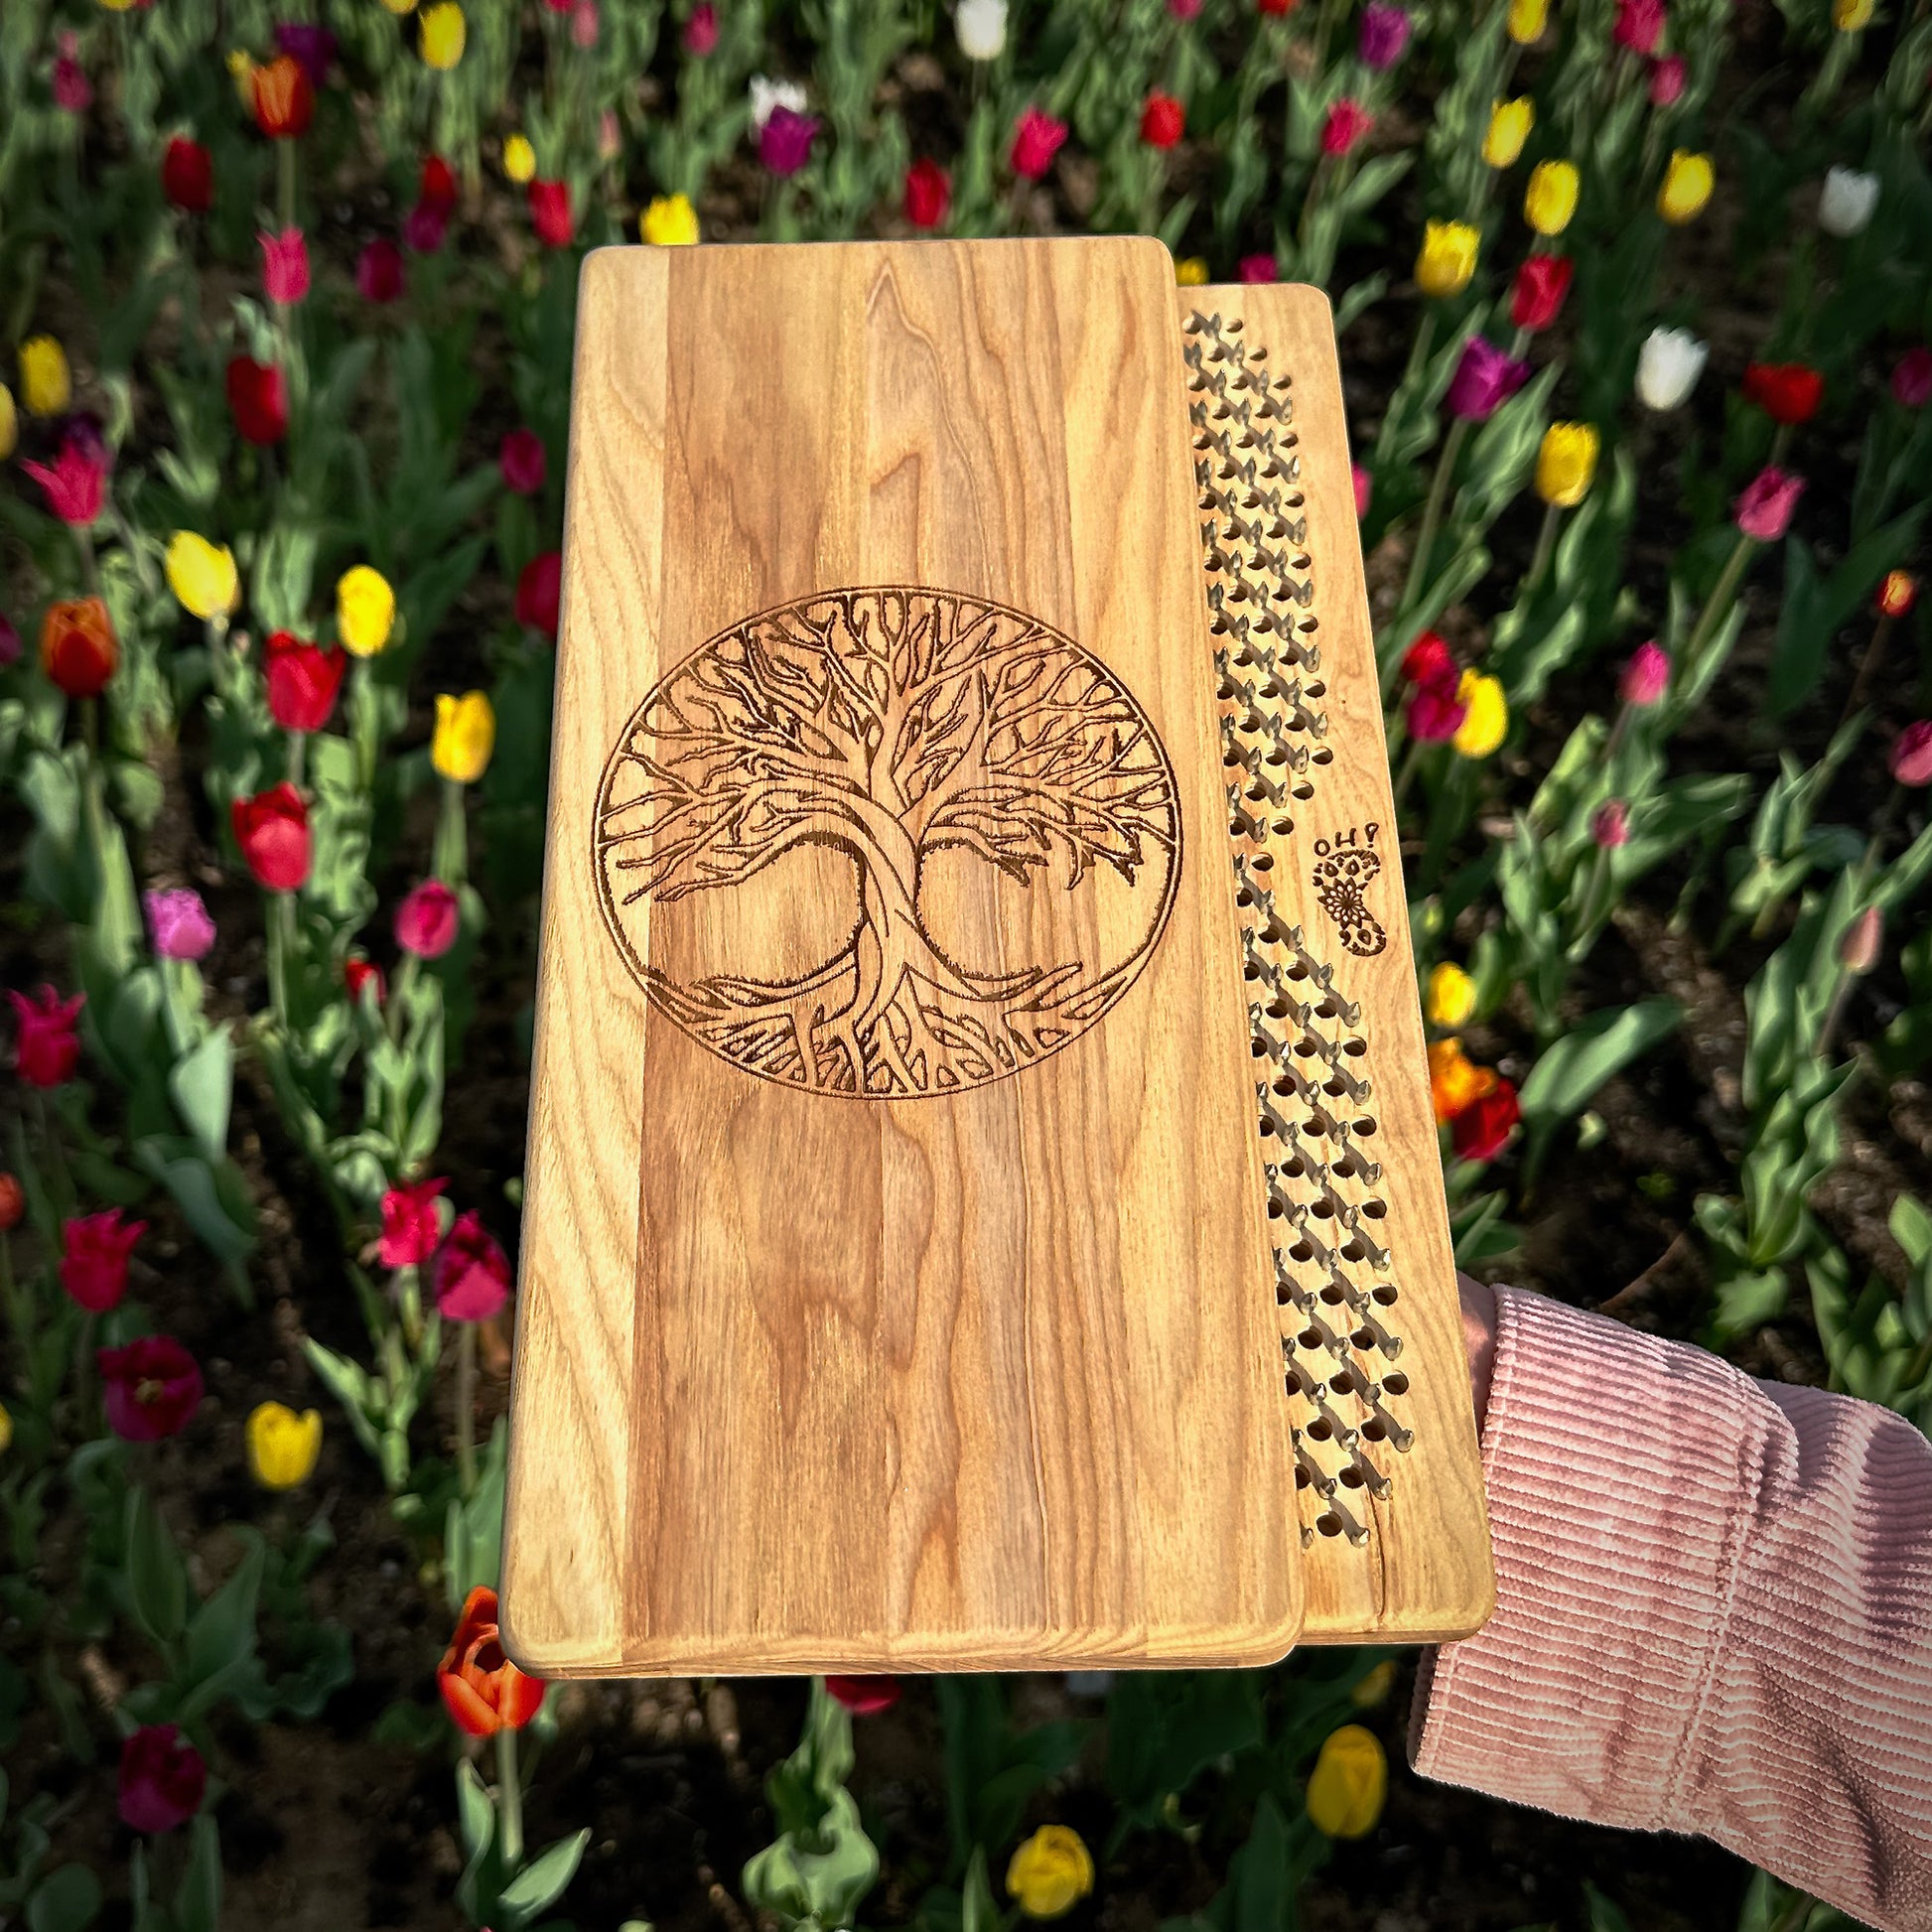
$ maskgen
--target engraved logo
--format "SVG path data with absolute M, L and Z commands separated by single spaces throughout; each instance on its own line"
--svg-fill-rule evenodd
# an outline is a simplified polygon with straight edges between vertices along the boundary
M 1181 830 L 1173 769 L 1151 722 L 1114 672 L 1071 639 L 1025 614 L 962 595 L 884 587 L 821 593 L 758 615 L 707 641 L 663 678 L 633 714 L 603 774 L 594 856 L 607 923 L 653 1004 L 711 1050 L 755 1075 L 825 1093 L 892 1099 L 953 1092 L 1010 1075 L 1049 1054 L 1098 1019 L 1139 975 L 1163 933 L 1180 876 Z
M 1363 895 L 1382 870 L 1381 858 L 1371 848 L 1379 827 L 1373 824 L 1367 826 L 1367 845 L 1359 845 L 1353 828 L 1332 840 L 1316 839 L 1313 849 L 1317 859 L 1311 880 L 1317 901 L 1338 926 L 1343 947 L 1357 956 L 1372 956 L 1385 950 L 1388 934 L 1367 907 Z

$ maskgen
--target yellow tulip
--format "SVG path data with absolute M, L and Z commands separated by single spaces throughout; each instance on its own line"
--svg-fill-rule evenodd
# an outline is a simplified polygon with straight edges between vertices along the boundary
M 1534 480 L 1535 490 L 1546 504 L 1563 508 L 1573 508 L 1584 499 L 1593 480 L 1599 449 L 1598 433 L 1590 424 L 1560 422 L 1549 425 L 1539 447 Z
M 1061 1916 L 1094 1887 L 1094 1868 L 1091 1857 L 1079 1835 L 1065 1826 L 1049 1825 L 1042 1827 L 1015 1851 L 1006 1875 L 1007 1890 L 1028 1917 L 1043 1919 Z
M 533 145 L 525 135 L 516 132 L 505 139 L 502 152 L 502 164 L 504 175 L 512 184 L 525 185 L 534 177 L 536 162 Z
M 444 692 L 436 698 L 436 718 L 431 751 L 432 765 L 440 776 L 460 784 L 469 784 L 481 777 L 488 764 L 493 749 L 495 726 L 493 710 L 487 694 L 475 689 L 459 697 Z
M 107 10 L 119 13 L 128 11 L 140 1 L 138 0 L 100 0 L 100 4 Z
M 165 571 L 169 587 L 185 610 L 205 621 L 230 614 L 238 602 L 238 578 L 234 558 L 226 546 L 216 546 L 195 532 L 179 530 L 173 534 L 165 554 Z
M 405 17 L 415 9 L 418 0 L 381 0 L 384 7 L 394 16 Z
M 1434 968 L 1427 983 L 1425 999 L 1425 1014 L 1431 1026 L 1452 1029 L 1462 1026 L 1473 1014 L 1477 1002 L 1474 980 L 1462 969 L 1451 962 L 1442 962 Z
M 280 1402 L 270 1401 L 258 1405 L 247 1418 L 244 1431 L 246 1453 L 251 1475 L 260 1486 L 272 1490 L 286 1490 L 300 1485 L 315 1471 L 324 1431 L 321 1416 L 314 1408 L 298 1414 Z
M 237 98 L 244 112 L 252 122 L 254 114 L 254 78 L 256 64 L 245 50 L 234 49 L 226 56 L 226 64 Z
M 1841 32 L 1854 32 L 1862 30 L 1869 24 L 1875 10 L 1875 0 L 1835 0 L 1833 11 L 1834 26 Z
M 1181 286 L 1203 286 L 1209 281 L 1209 269 L 1207 261 L 1199 256 L 1180 259 L 1175 265 L 1175 282 Z
M 71 402 L 71 376 L 67 356 L 59 342 L 51 336 L 41 335 L 25 341 L 18 351 L 21 399 L 31 416 L 48 417 L 64 414 Z
M 1461 293 L 1469 284 L 1475 268 L 1480 233 L 1472 224 L 1429 220 L 1415 270 L 1416 280 L 1426 296 L 1449 297 Z
M 1385 1752 L 1376 1735 L 1360 1725 L 1347 1725 L 1332 1732 L 1323 1743 L 1307 1787 L 1306 1807 L 1309 1818 L 1327 1838 L 1351 1839 L 1366 1836 L 1378 1822 L 1386 1796 L 1388 1770 Z
M 14 1427 L 11 1415 L 4 1404 L 0 1404 L 0 1453 L 4 1453 L 13 1441 Z
M 389 640 L 395 618 L 395 598 L 392 589 L 380 573 L 366 565 L 356 565 L 342 576 L 337 587 L 337 625 L 339 639 L 351 654 L 367 658 L 381 651 Z
M 420 49 L 424 62 L 433 69 L 446 71 L 455 69 L 464 55 L 466 39 L 466 20 L 458 0 L 437 0 L 420 16 Z
M 1533 171 L 1526 189 L 1524 207 L 1525 218 L 1534 229 L 1546 236 L 1556 236 L 1568 226 L 1576 211 L 1580 184 L 1577 168 L 1569 161 L 1551 160 L 1540 163 Z
M 1657 199 L 1657 211 L 1667 223 L 1680 226 L 1696 218 L 1710 201 L 1715 183 L 1714 165 L 1708 155 L 1676 150 L 1671 155 Z
M 656 246 L 695 245 L 701 239 L 698 217 L 688 198 L 682 194 L 653 199 L 640 215 L 639 226 L 642 242 Z
M 1549 0 L 1511 0 L 1507 20 L 1507 31 L 1511 40 L 1525 46 L 1533 44 L 1541 38 L 1546 28 L 1549 8 Z
M 1371 1669 L 1367 1674 L 1350 1692 L 1350 1701 L 1356 1708 L 1366 1710 L 1378 1708 L 1386 1701 L 1394 1685 L 1396 1674 L 1395 1660 L 1386 1658 Z
M 4 383 L 0 383 L 0 460 L 4 460 L 13 454 L 18 442 L 18 413 L 12 392 Z
M 1457 697 L 1466 707 L 1463 721 L 1454 734 L 1451 743 L 1458 754 L 1470 759 L 1482 759 L 1492 755 L 1502 743 L 1508 728 L 1508 707 L 1501 683 L 1495 677 L 1464 670 L 1458 684 Z
M 1533 99 L 1526 96 L 1510 100 L 1495 101 L 1482 149 L 1482 159 L 1491 168 L 1506 169 L 1517 161 L 1534 124 L 1535 114 Z

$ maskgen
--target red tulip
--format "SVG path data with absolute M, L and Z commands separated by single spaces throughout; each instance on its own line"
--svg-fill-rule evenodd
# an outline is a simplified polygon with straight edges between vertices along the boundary
M 547 247 L 564 248 L 572 242 L 574 229 L 569 187 L 565 181 L 539 180 L 529 182 L 527 194 L 532 225 L 540 241 Z
M 111 680 L 118 667 L 118 641 L 105 603 L 96 597 L 55 602 L 49 606 L 43 620 L 40 643 L 41 666 L 52 682 L 69 698 L 95 698 Z
M 514 610 L 517 621 L 525 627 L 554 637 L 558 628 L 561 587 L 561 552 L 548 551 L 531 560 L 520 573 L 515 593 Z
M 279 306 L 294 306 L 305 299 L 310 290 L 310 265 L 305 236 L 299 227 L 290 226 L 277 233 L 259 231 L 258 241 L 262 251 L 264 293 L 270 302 Z
M 350 1001 L 359 1005 L 364 986 L 373 984 L 375 1004 L 380 1007 L 387 998 L 386 979 L 380 967 L 361 955 L 352 955 L 345 959 L 344 966 L 345 984 Z
M 949 210 L 951 190 L 949 179 L 944 169 L 931 159 L 920 159 L 907 170 L 904 186 L 904 210 L 906 219 L 921 230 L 935 228 L 943 223 Z
M 459 196 L 459 182 L 449 163 L 441 155 L 432 154 L 423 161 L 419 181 L 419 201 L 421 205 L 440 210 L 446 215 L 454 211 Z
M 164 153 L 161 174 L 165 197 L 174 207 L 187 212 L 204 213 L 211 207 L 213 196 L 212 156 L 207 148 L 189 138 L 178 136 L 171 139 Z
M 24 1188 L 16 1176 L 9 1172 L 0 1171 L 0 1233 L 8 1232 L 20 1225 L 26 1211 L 26 1197 Z
M 231 808 L 232 829 L 246 864 L 258 884 L 268 891 L 284 892 L 298 890 L 308 879 L 311 861 L 311 838 L 305 802 L 293 784 L 285 781 L 251 797 L 234 799 Z
M 1150 147 L 1163 151 L 1171 149 L 1182 138 L 1185 126 L 1185 110 L 1183 104 L 1173 96 L 1155 90 L 1146 97 L 1140 124 L 1141 139 Z
M 1822 400 L 1824 385 L 1822 373 L 1802 363 L 1772 364 L 1753 362 L 1747 366 L 1741 387 L 1743 398 L 1761 408 L 1774 422 L 1784 426 L 1802 425 L 1815 414 Z
M 1373 128 L 1373 116 L 1351 97 L 1341 97 L 1329 109 L 1321 132 L 1321 147 L 1324 154 L 1337 157 L 1347 155 Z
M 1570 257 L 1539 253 L 1528 256 L 1519 269 L 1512 292 L 1511 319 L 1516 328 L 1534 332 L 1550 328 L 1562 310 L 1573 279 L 1574 264 Z
M 269 709 L 277 724 L 292 732 L 314 732 L 324 728 L 332 712 L 348 662 L 341 644 L 325 649 L 286 630 L 275 630 L 266 639 L 264 669 Z
M 398 907 L 394 927 L 397 944 L 403 951 L 425 959 L 436 959 L 447 953 L 458 937 L 461 913 L 456 894 L 440 880 L 430 879 L 412 890 Z
M 448 1181 L 438 1177 L 391 1187 L 382 1197 L 379 1257 L 383 1266 L 392 1269 L 423 1264 L 434 1254 L 443 1237 L 439 1200 Z
M 301 62 L 286 52 L 271 62 L 255 69 L 251 84 L 256 124 L 264 135 L 274 139 L 296 138 L 304 134 L 312 123 L 315 109 L 314 85 Z
M 1270 17 L 1284 17 L 1291 13 L 1299 0 L 1256 0 L 1257 11 L 1260 15 Z
M 511 1285 L 511 1267 L 502 1248 L 487 1231 L 474 1209 L 459 1214 L 436 1259 L 434 1269 L 434 1292 L 438 1310 L 451 1320 L 486 1321 L 502 1309 Z
M 527 1676 L 505 1657 L 499 1637 L 497 1592 L 480 1585 L 470 1592 L 451 1643 L 437 1669 L 438 1686 L 452 1720 L 467 1735 L 483 1737 L 504 1729 L 517 1730 L 529 1723 L 541 1706 L 545 1690 L 544 1681 Z
M 192 1354 L 172 1336 L 150 1334 L 117 1349 L 99 1348 L 96 1357 L 107 1421 L 114 1434 L 129 1442 L 151 1442 L 180 1433 L 192 1418 L 204 1395 L 203 1376 Z
M 357 258 L 356 287 L 363 299 L 373 304 L 385 304 L 398 300 L 405 290 L 405 273 L 402 253 L 395 242 L 385 237 L 370 239 Z
M 71 1077 L 80 1053 L 75 1022 L 86 1000 L 81 993 L 63 1003 L 53 985 L 43 984 L 32 998 L 10 989 L 7 996 L 17 1018 L 16 1071 L 27 1084 L 44 1090 L 61 1086 Z
M 288 396 L 285 378 L 278 365 L 260 363 L 242 354 L 228 360 L 225 377 L 227 399 L 239 435 L 246 441 L 257 446 L 270 446 L 283 440 L 288 430 Z
M 547 462 L 544 444 L 534 431 L 520 426 L 506 434 L 499 448 L 499 471 L 505 486 L 519 494 L 532 494 L 542 487 L 546 476 Z
M 1257 286 L 1274 284 L 1280 277 L 1279 264 L 1274 256 L 1259 252 L 1242 257 L 1237 264 L 1237 281 L 1244 285 Z
M 1406 728 L 1411 738 L 1424 743 L 1440 743 L 1451 740 L 1467 716 L 1467 707 L 1457 694 L 1457 681 L 1419 685 L 1411 694 L 1406 713 Z
M 1499 1078 L 1493 1089 L 1475 1099 L 1454 1115 L 1450 1125 L 1453 1148 L 1457 1158 L 1467 1161 L 1487 1161 L 1499 1154 L 1522 1116 L 1516 1087 L 1508 1080 Z
M 1447 640 L 1432 630 L 1421 633 L 1405 652 L 1400 669 L 1401 677 L 1414 686 L 1430 686 L 1447 683 L 1453 687 L 1460 675 Z
M 893 1708 L 899 1701 L 900 1689 L 897 1677 L 890 1675 L 839 1676 L 829 1675 L 825 1678 L 826 1691 L 838 1702 L 854 1715 L 863 1717 L 877 1715 Z
M 66 523 L 76 528 L 90 528 L 101 513 L 108 471 L 104 448 L 70 435 L 64 441 L 54 466 L 23 460 L 20 468 L 40 484 L 52 512 Z
M 1036 181 L 1044 176 L 1067 137 L 1068 125 L 1030 105 L 1019 116 L 1010 153 L 1010 164 L 1014 173 L 1021 178 Z
M 90 1313 L 101 1313 L 117 1306 L 124 1296 L 130 1253 L 148 1225 L 144 1220 L 122 1225 L 119 1209 L 110 1209 L 93 1215 L 69 1218 L 64 1224 L 63 1252 L 59 1270 L 61 1285 L 71 1301 Z
M 157 1835 L 173 1831 L 193 1818 L 200 1810 L 206 1793 L 207 1771 L 203 1758 L 191 1744 L 181 1741 L 178 1726 L 172 1725 L 140 1726 L 123 1741 L 118 1776 L 118 1808 L 121 1819 L 133 1831 Z

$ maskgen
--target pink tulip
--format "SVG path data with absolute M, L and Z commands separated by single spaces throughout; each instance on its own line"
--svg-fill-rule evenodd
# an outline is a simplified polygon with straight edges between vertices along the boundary
M 1734 502 L 1734 519 L 1739 530 L 1756 541 L 1769 543 L 1780 540 L 1786 532 L 1799 498 L 1806 486 L 1803 479 L 1768 465 L 1746 486 Z
M 1891 775 L 1900 784 L 1912 787 L 1923 787 L 1932 783 L 1932 720 L 1919 720 L 1905 726 L 1892 746 L 1888 762 Z
M 547 465 L 544 445 L 536 433 L 526 427 L 519 427 L 506 434 L 499 448 L 499 471 L 505 486 L 515 493 L 529 495 L 541 488 L 545 481 Z
M 1599 849 L 1612 850 L 1626 845 L 1629 839 L 1628 806 L 1621 798 L 1611 798 L 1600 804 L 1592 814 L 1589 828 L 1592 841 Z
M 23 460 L 20 468 L 39 483 L 54 514 L 72 527 L 89 528 L 99 517 L 103 503 L 108 463 L 104 451 L 71 434 L 65 441 L 53 467 Z
M 1351 478 L 1354 499 L 1358 520 L 1366 516 L 1371 503 L 1373 491 L 1373 478 L 1367 470 L 1358 464 L 1351 464 Z
M 199 962 L 212 948 L 217 932 L 199 893 L 190 888 L 147 892 L 144 896 L 144 904 L 156 953 L 162 958 Z
M 1650 72 L 1649 95 L 1652 104 L 1658 107 L 1667 107 L 1676 103 L 1684 91 L 1687 75 L 1686 64 L 1682 58 L 1668 55 L 1653 62 Z
M 716 48 L 719 37 L 719 28 L 715 9 L 709 0 L 694 8 L 683 30 L 683 46 L 688 55 L 698 59 L 707 58 Z
M 1280 271 L 1276 260 L 1271 254 L 1255 253 L 1241 258 L 1237 266 L 1237 278 L 1240 283 L 1248 285 L 1268 285 L 1278 281 Z
M 1648 708 L 1661 701 L 1669 685 L 1673 665 L 1669 656 L 1653 638 L 1641 644 L 1626 663 L 1619 680 L 1618 693 L 1622 702 L 1637 708 Z
M 286 307 L 301 303 L 310 291 L 310 266 L 305 236 L 299 227 L 289 226 L 278 234 L 262 231 L 257 235 L 263 256 L 263 280 L 265 294 L 271 303 Z
M 1321 136 L 1321 146 L 1324 154 L 1338 157 L 1347 155 L 1373 127 L 1373 116 L 1354 99 L 1344 96 L 1331 106 L 1324 121 Z
M 423 959 L 438 959 L 454 945 L 460 929 L 460 909 L 456 894 L 440 880 L 428 880 L 417 887 L 404 898 L 395 915 L 395 936 L 400 949 Z

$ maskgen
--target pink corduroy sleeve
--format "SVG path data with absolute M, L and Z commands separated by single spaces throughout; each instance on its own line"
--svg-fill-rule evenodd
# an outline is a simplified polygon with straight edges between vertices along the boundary
M 1481 1633 L 1426 1658 L 1412 1723 L 1411 1757 L 1422 1774 L 1600 1825 L 1702 1834 L 1885 1932 L 1932 1928 L 1932 1443 L 1899 1416 L 1844 1396 L 1758 1383 L 1699 1348 L 1660 1340 L 1527 1293 L 1499 1288 L 1497 1346 L 1482 1449 L 1498 1579 L 1498 1608 Z

